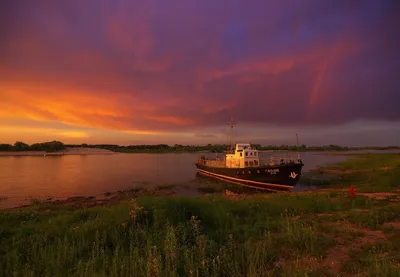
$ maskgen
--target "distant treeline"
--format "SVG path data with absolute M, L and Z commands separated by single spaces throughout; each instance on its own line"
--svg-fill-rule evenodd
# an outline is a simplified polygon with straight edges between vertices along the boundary
M 0 144 L 0 151 L 40 151 L 53 152 L 63 150 L 66 148 L 64 144 L 63 143 L 59 141 L 55 141 L 39 143 L 35 143 L 31 145 L 29 145 L 23 142 L 17 141 L 14 145 L 8 144 Z
M 373 146 L 359 147 L 351 147 L 335 145 L 311 146 L 301 145 L 297 146 L 289 145 L 278 145 L 280 146 L 272 145 L 262 146 L 258 144 L 254 146 L 259 150 L 274 150 L 299 151 L 303 152 L 308 151 L 344 151 L 367 150 L 383 150 L 400 149 L 400 146 L 393 146 L 377 147 Z
M 174 146 L 170 146 L 166 144 L 148 145 L 134 145 L 124 146 L 108 144 L 98 144 L 96 145 L 82 144 L 80 145 L 65 145 L 68 147 L 84 147 L 93 148 L 104 149 L 116 152 L 136 153 L 149 152 L 163 153 L 174 152 L 197 152 L 202 151 L 221 152 L 225 151 L 229 149 L 229 145 L 213 145 L 209 144 L 204 146 L 186 145 L 175 144 Z
M 31 145 L 18 141 L 14 145 L 6 144 L 0 144 L 0 151 L 44 151 L 51 152 L 63 150 L 67 147 L 82 147 L 104 149 L 116 152 L 137 153 L 150 152 L 157 153 L 180 152 L 197 152 L 201 151 L 222 152 L 229 150 L 230 146 L 226 144 L 222 144 L 214 145 L 210 144 L 201 146 L 197 145 L 183 145 L 177 144 L 170 146 L 166 144 L 148 145 L 134 145 L 124 146 L 109 144 L 100 144 L 92 145 L 88 144 L 70 145 L 66 144 L 66 145 L 59 141 L 46 142 L 42 143 L 36 143 Z M 307 146 L 303 144 L 298 146 L 288 145 L 270 145 L 252 144 L 253 147 L 259 150 L 284 151 L 299 151 L 303 152 L 308 151 L 340 151 L 363 150 L 379 150 L 400 149 L 400 146 L 372 147 L 351 147 L 335 145 L 315 146 Z
M 166 144 L 148 145 L 135 145 L 123 146 L 107 144 L 93 145 L 84 144 L 80 145 L 65 145 L 68 147 L 84 147 L 104 149 L 116 152 L 197 152 L 201 151 L 222 152 L 229 150 L 230 146 L 226 144 L 222 144 L 214 145 L 210 144 L 201 146 L 197 145 L 185 145 L 175 144 L 173 147 Z M 335 145 L 313 146 L 299 145 L 299 147 L 291 145 L 271 145 L 263 146 L 260 144 L 252 144 L 252 147 L 259 150 L 286 151 L 299 151 L 303 152 L 308 151 L 339 151 L 362 150 L 379 150 L 400 149 L 400 146 L 374 147 L 351 147 Z

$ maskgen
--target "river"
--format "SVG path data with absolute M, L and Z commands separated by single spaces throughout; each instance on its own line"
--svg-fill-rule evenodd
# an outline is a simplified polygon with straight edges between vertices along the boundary
M 48 198 L 61 199 L 73 196 L 100 196 L 104 193 L 133 188 L 138 184 L 149 186 L 153 186 L 161 184 L 183 183 L 196 180 L 196 168 L 194 164 L 200 153 L 139 154 L 129 154 L 117 153 L 110 155 L 29 156 L 0 156 L 0 209 L 8 208 L 28 203 L 33 198 L 43 199 Z M 301 153 L 305 172 L 325 164 L 334 163 L 347 159 L 345 156 L 334 156 L 318 155 L 312 152 Z M 271 153 L 261 152 L 259 157 L 266 160 Z M 301 190 L 306 188 L 300 184 L 293 190 Z M 208 157 L 216 154 L 207 153 Z

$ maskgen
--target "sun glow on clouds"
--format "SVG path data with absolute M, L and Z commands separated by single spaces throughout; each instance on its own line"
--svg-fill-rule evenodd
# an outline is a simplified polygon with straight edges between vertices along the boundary
M 105 95 L 104 97 L 99 96 L 89 91 L 82 91 L 79 93 L 72 93 L 64 89 L 55 87 L 33 94 L 28 91 L 18 90 L 6 90 L 3 94 L 3 100 L 0 104 L 0 117 L 5 118 L 27 118 L 39 121 L 46 121 L 55 120 L 70 125 L 110 129 L 123 129 L 127 127 L 125 123 L 120 119 L 128 118 L 140 113 L 144 110 L 148 109 L 148 105 L 143 102 L 132 110 L 130 102 L 135 98 L 124 95 L 116 95 L 111 99 Z
M 63 130 L 54 128 L 36 127 L 24 127 L 4 126 L 0 126 L 0 131 L 2 135 L 0 139 L 0 143 L 5 141 L 2 140 L 6 138 L 14 137 L 14 140 L 22 140 L 26 139 L 30 140 L 29 138 L 30 136 L 42 138 L 40 139 L 44 140 L 65 139 L 81 139 L 90 137 L 89 133 L 84 131 L 74 130 Z M 6 142 L 12 143 L 10 139 Z
M 141 135 L 161 135 L 165 134 L 165 133 L 153 131 L 141 130 L 124 130 L 126 131 L 121 131 L 128 134 Z
M 54 133 L 55 136 L 60 136 L 68 138 L 88 138 L 89 136 L 89 134 L 85 132 L 81 131 L 64 131 L 60 132 Z

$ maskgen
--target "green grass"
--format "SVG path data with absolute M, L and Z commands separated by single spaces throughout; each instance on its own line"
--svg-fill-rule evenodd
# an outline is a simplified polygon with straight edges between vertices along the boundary
M 358 195 L 354 198 L 350 198 L 347 191 L 333 190 L 321 192 L 301 193 L 255 194 L 232 198 L 225 197 L 217 194 L 198 197 L 160 197 L 144 196 L 114 205 L 81 208 L 33 200 L 33 206 L 19 209 L 0 211 L 0 276 L 337 276 L 332 269 L 323 264 L 331 251 L 348 247 L 346 254 L 338 254 L 336 262 L 341 264 L 339 276 L 396 276 L 400 258 L 400 239 L 397 229 L 386 226 L 387 222 L 400 221 L 399 205 L 393 205 L 391 197 L 376 199 Z M 377 188 L 394 190 L 392 173 L 371 170 L 365 177 L 357 176 L 359 182 L 365 184 L 365 189 Z M 378 165 L 368 156 L 348 160 L 346 163 L 360 163 L 360 169 Z M 364 244 L 359 243 L 368 235 L 367 231 L 385 234 L 384 241 L 370 239 Z M 372 174 L 388 174 L 389 181 L 383 180 L 383 188 L 378 177 Z M 398 158 L 388 157 L 388 166 L 398 163 Z M 342 181 L 353 177 L 343 174 Z M 334 186 L 339 187 L 339 181 L 335 181 Z M 356 242 L 358 247 L 350 247 Z
M 314 185 L 322 187 L 327 187 L 346 188 L 352 185 L 358 190 L 362 192 L 388 192 L 396 190 L 400 188 L 400 154 L 360 154 L 358 155 L 354 155 L 342 162 L 315 170 L 312 173 L 305 176 L 305 182 Z M 335 170 L 335 172 L 329 172 L 329 170 Z M 389 167 L 385 170 L 383 167 Z
M 334 169 L 345 170 L 372 170 L 386 166 L 400 166 L 400 154 L 353 154 L 350 159 L 340 162 L 330 167 L 330 168 Z
M 364 213 L 350 212 L 348 217 L 349 221 L 355 224 L 359 227 L 362 228 L 377 229 L 381 227 L 383 223 L 395 221 L 400 221 L 400 205 L 395 206 L 391 206 L 377 207 L 374 209 Z

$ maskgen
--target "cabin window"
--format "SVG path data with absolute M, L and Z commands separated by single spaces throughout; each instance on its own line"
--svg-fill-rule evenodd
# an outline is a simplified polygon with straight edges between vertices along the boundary
M 247 168 L 248 164 L 248 161 L 245 161 L 245 165 Z
M 257 156 L 257 152 L 254 152 L 254 156 Z
M 255 167 L 256 166 L 258 165 L 258 161 L 256 159 L 254 162 Z
M 248 156 L 248 152 L 245 152 L 245 156 Z
M 253 154 L 253 152 L 250 152 L 251 157 Z
M 253 166 L 254 165 L 252 160 L 251 162 L 250 160 L 250 166 Z
M 242 157 L 242 153 L 240 153 L 240 157 Z

